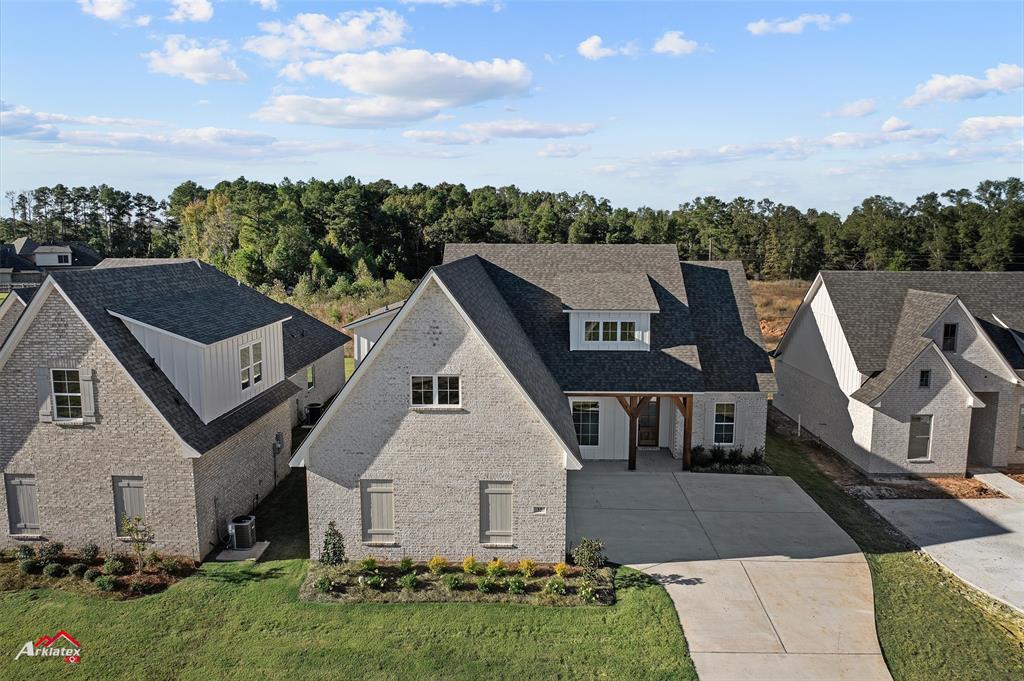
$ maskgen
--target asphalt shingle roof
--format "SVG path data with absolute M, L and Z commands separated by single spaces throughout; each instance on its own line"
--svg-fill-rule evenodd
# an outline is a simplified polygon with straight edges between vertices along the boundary
M 659 312 L 659 305 L 647 274 L 642 271 L 601 271 L 599 272 L 576 272 L 563 277 L 557 277 L 552 283 L 552 292 L 560 299 L 567 310 L 601 311 L 622 311 L 629 310 Z
M 298 386 L 287 380 L 283 380 L 237 408 L 207 424 L 202 421 L 134 337 L 122 321 L 108 313 L 108 308 L 134 308 L 148 301 L 162 301 L 173 295 L 185 297 L 204 292 L 216 298 L 219 291 L 241 289 L 247 291 L 247 302 L 265 298 L 206 264 L 190 261 L 183 263 L 70 271 L 53 271 L 49 274 L 71 300 L 99 336 L 181 438 L 199 453 L 205 453 L 299 391 Z M 289 375 L 298 370 L 294 363 L 309 359 L 329 346 L 333 349 L 348 341 L 346 336 L 290 307 L 273 303 L 286 309 L 293 317 L 284 324 L 285 368 Z M 294 345 L 309 345 L 297 350 Z M 193 301 L 202 305 L 202 297 Z

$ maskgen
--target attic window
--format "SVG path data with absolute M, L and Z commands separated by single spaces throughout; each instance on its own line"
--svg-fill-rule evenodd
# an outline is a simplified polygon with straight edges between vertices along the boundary
M 57 259 L 58 264 L 70 264 L 70 255 L 64 254 L 58 254 Z
M 262 381 L 262 342 L 256 342 L 240 348 L 240 377 L 241 389 L 245 390 Z
M 948 323 L 943 325 L 942 350 L 946 352 L 956 352 L 957 344 L 957 339 L 958 325 L 954 323 Z
M 69 370 L 55 369 L 51 371 L 53 394 L 55 406 L 55 416 L 58 421 L 76 420 L 83 418 L 82 399 L 79 370 Z
M 600 322 L 596 321 L 585 321 L 585 340 L 593 342 L 600 340 Z
M 919 387 L 924 388 L 930 387 L 931 370 L 921 370 L 919 378 Z

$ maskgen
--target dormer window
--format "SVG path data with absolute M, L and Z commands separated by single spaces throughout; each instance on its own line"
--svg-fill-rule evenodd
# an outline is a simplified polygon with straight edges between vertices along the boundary
M 602 341 L 609 342 L 615 342 L 619 340 L 618 335 L 618 321 L 606 321 L 602 323 Z
M 642 311 L 579 311 L 569 310 L 570 350 L 610 350 L 627 351 L 650 350 L 651 313 Z
M 600 341 L 600 322 L 596 321 L 585 321 L 585 341 L 592 342 Z
M 619 325 L 620 340 L 625 341 L 632 342 L 637 340 L 636 335 L 636 323 L 633 321 L 622 321 Z
M 58 254 L 57 259 L 58 264 L 65 265 L 70 264 L 70 255 L 64 254 Z
M 957 344 L 957 337 L 958 325 L 954 323 L 948 323 L 943 325 L 942 350 L 946 352 L 956 352 Z
M 252 386 L 261 382 L 263 377 L 262 342 L 257 342 L 241 347 L 239 351 L 240 361 L 240 378 L 242 391 Z

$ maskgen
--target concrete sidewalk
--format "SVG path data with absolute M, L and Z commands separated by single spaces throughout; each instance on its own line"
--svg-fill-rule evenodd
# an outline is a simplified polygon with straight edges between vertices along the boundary
M 664 585 L 676 607 L 701 681 L 778 680 L 892 680 L 879 650 L 874 624 L 873 595 L 868 566 L 854 542 L 788 477 L 674 473 L 592 473 L 572 472 L 569 479 L 569 537 L 601 537 L 611 560 L 641 568 Z

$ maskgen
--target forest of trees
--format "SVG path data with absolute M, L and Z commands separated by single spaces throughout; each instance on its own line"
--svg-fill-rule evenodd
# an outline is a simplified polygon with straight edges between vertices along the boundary
M 918 269 L 989 270 L 1024 269 L 1024 185 L 1020 178 L 981 182 L 974 191 L 961 189 L 925 194 L 909 205 L 885 196 L 868 197 L 844 219 L 835 213 L 739 198 L 726 202 L 709 195 L 688 201 L 671 210 L 614 208 L 609 202 L 586 193 L 523 192 L 514 186 L 469 189 L 460 184 L 399 186 L 387 180 L 365 183 L 350 177 L 341 180 L 268 183 L 237 179 L 206 188 L 191 181 L 182 182 L 165 200 L 104 186 L 71 188 L 61 185 L 8 194 L 9 216 L 0 220 L 0 244 L 27 234 L 37 241 L 79 240 L 110 257 L 200 257 L 246 283 L 266 290 L 297 287 L 296 293 L 354 295 L 374 281 L 415 279 L 439 261 L 445 242 L 584 243 L 676 243 L 682 259 L 741 259 L 752 279 L 810 278 L 819 269 Z

